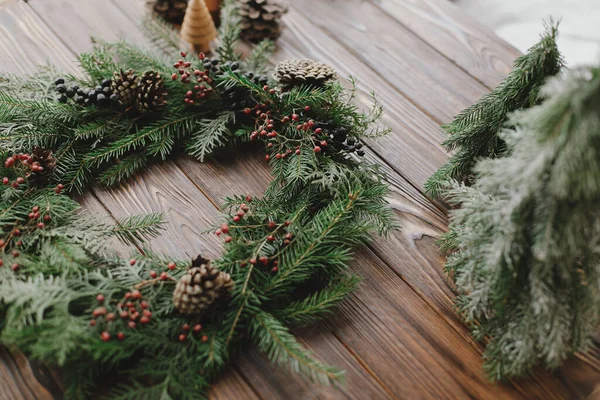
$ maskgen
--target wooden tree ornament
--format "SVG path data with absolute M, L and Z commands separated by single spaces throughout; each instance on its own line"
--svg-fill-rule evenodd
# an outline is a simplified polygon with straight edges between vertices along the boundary
M 217 37 L 217 31 L 215 25 L 208 8 L 204 0 L 189 0 L 181 31 L 181 38 L 192 46 L 193 50 L 199 52 L 206 52 L 210 51 L 210 42 Z

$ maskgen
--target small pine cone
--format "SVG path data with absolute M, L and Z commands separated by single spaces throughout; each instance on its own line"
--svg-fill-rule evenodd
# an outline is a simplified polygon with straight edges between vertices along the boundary
M 274 77 L 283 87 L 288 89 L 295 86 L 305 85 L 314 86 L 321 86 L 330 81 L 337 80 L 337 72 L 329 65 L 311 60 L 288 60 L 278 64 L 275 69 Z
M 154 11 L 164 19 L 172 24 L 176 24 L 180 25 L 183 21 L 184 16 L 186 11 L 188 0 L 150 0 L 149 3 Z
M 29 181 L 36 186 L 47 186 L 52 175 L 56 167 L 56 159 L 53 155 L 52 150 L 44 149 L 35 145 L 30 156 L 29 163 L 32 169 L 28 177 Z
M 111 84 L 112 92 L 118 96 L 119 103 L 125 107 L 133 105 L 136 100 L 138 82 L 139 78 L 135 75 L 135 71 L 131 69 L 125 71 L 115 72 Z
M 286 5 L 280 0 L 238 0 L 239 4 L 239 13 L 242 18 L 240 26 L 242 30 L 240 35 L 243 39 L 253 43 L 257 43 L 265 39 L 276 40 L 281 34 L 283 26 L 280 18 L 288 11 Z
M 219 296 L 231 293 L 233 289 L 234 283 L 229 274 L 219 270 L 215 267 L 207 260 L 199 256 L 192 264 L 185 275 L 183 275 L 176 285 L 173 296 L 173 302 L 175 307 L 183 314 L 189 315 L 194 314 L 199 314 L 205 311 Z
M 137 97 L 137 103 L 140 110 L 155 110 L 166 104 L 166 98 L 167 93 L 164 88 L 162 77 L 157 72 L 151 71 L 147 71 L 142 76 L 138 82 Z

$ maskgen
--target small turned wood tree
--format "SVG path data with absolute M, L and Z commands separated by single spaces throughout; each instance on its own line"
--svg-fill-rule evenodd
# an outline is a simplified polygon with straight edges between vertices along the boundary
M 189 0 L 186 12 L 183 22 L 181 32 L 181 38 L 192 46 L 192 50 L 199 52 L 206 52 L 210 51 L 210 42 L 215 39 L 217 35 L 217 31 L 209 10 L 204 0 Z

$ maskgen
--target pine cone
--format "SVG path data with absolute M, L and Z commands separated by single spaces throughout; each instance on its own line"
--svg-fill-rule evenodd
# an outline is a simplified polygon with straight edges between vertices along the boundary
M 125 71 L 115 72 L 111 84 L 112 92 L 118 96 L 119 103 L 125 107 L 133 105 L 136 99 L 137 89 L 139 78 L 135 75 L 135 71 L 131 69 Z
M 56 159 L 53 155 L 52 150 L 44 149 L 38 146 L 35 146 L 30 156 L 29 164 L 32 168 L 28 178 L 33 185 L 38 186 L 47 186 L 52 175 L 56 167 Z
M 180 25 L 183 20 L 187 6 L 188 0 L 152 0 L 149 2 L 152 6 L 153 10 L 165 20 L 171 23 Z
M 239 0 L 239 13 L 242 18 L 241 25 L 241 37 L 245 40 L 255 43 L 265 39 L 275 40 L 280 36 L 283 26 L 280 18 L 287 12 L 287 8 L 281 0 Z
M 166 98 L 167 93 L 164 88 L 162 78 L 159 73 L 152 71 L 147 71 L 142 76 L 137 85 L 137 103 L 140 110 L 155 110 L 166 104 Z
M 337 79 L 337 72 L 329 65 L 311 60 L 289 60 L 279 63 L 276 67 L 274 77 L 283 87 L 288 89 L 294 86 L 304 85 L 315 86 L 321 86 L 327 82 Z
M 229 294 L 233 289 L 234 283 L 229 274 L 221 271 L 211 265 L 210 261 L 198 256 L 192 263 L 186 274 L 182 276 L 176 285 L 173 296 L 173 302 L 175 307 L 183 314 L 189 315 L 194 314 L 199 314 L 206 310 L 219 296 Z

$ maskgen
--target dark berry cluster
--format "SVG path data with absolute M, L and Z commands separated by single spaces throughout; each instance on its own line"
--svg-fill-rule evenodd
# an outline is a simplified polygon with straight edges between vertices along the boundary
M 101 84 L 92 89 L 88 88 L 81 88 L 77 85 L 72 85 L 66 86 L 64 78 L 59 78 L 55 80 L 56 90 L 58 92 L 57 101 L 63 103 L 67 103 L 69 99 L 75 103 L 86 106 L 106 107 L 112 102 L 117 102 L 118 98 L 117 94 L 112 91 L 110 79 L 106 79 L 101 82 Z
M 236 111 L 248 108 L 254 107 L 255 103 L 251 95 L 251 91 L 244 87 L 237 85 L 226 89 L 223 93 L 223 100 L 226 107 L 231 110 Z M 243 73 L 239 72 L 237 62 L 231 63 L 224 63 L 224 67 L 227 67 L 237 75 L 245 78 L 260 86 L 266 86 L 268 82 L 268 78 L 263 75 L 256 75 L 252 72 Z
M 181 52 L 182 59 L 178 60 L 173 66 L 179 71 L 177 73 L 173 73 L 171 77 L 174 81 L 180 79 L 183 84 L 193 84 L 192 88 L 185 93 L 184 100 L 186 104 L 193 105 L 200 99 L 204 99 L 214 91 L 212 87 L 213 79 L 214 74 L 210 71 L 218 64 L 219 60 L 215 59 L 212 60 L 201 53 L 198 56 L 203 63 L 203 69 L 194 67 L 191 61 L 186 60 L 187 52 Z

